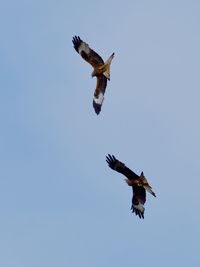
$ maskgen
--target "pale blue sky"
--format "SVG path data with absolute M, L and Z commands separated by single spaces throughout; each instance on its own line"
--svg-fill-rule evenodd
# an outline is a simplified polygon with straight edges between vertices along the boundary
M 1 231 L 0 246 L 0 267 L 63 267 L 142 266 L 159 267 L 179 266 L 186 267 L 200 265 L 200 226 L 199 198 L 200 177 L 200 77 L 200 1 L 154 1 L 78 1 L 37 1 L 1 1 L 0 8 L 0 116 L 1 121 L 0 156 L 0 227 Z M 79 35 L 105 59 L 114 51 L 115 55 L 111 68 L 111 80 L 108 85 L 101 114 L 97 117 L 92 106 L 92 99 L 96 81 L 90 75 L 93 69 L 74 51 L 71 40 L 74 35 Z M 122 176 L 108 168 L 104 158 L 107 153 L 113 154 L 138 174 L 143 169 L 158 198 L 147 195 L 145 219 L 141 220 L 130 212 L 132 191 L 124 182 Z

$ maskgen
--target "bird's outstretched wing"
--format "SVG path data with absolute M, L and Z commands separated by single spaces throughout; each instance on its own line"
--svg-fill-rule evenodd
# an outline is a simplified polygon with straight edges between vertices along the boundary
M 145 188 L 137 186 L 132 186 L 133 193 L 132 200 L 132 204 L 131 208 L 132 212 L 139 216 L 139 218 L 143 218 L 144 220 L 144 213 L 145 209 L 144 206 L 143 206 L 146 201 L 146 193 Z
M 97 115 L 100 113 L 102 104 L 103 104 L 104 96 L 106 89 L 107 83 L 107 79 L 104 75 L 100 75 L 98 76 L 97 77 L 97 81 L 96 88 L 94 93 L 93 102 L 93 106 L 95 111 Z
M 128 178 L 130 180 L 135 179 L 139 179 L 139 176 L 127 167 L 126 166 L 125 164 L 121 162 L 117 159 L 116 159 L 114 155 L 111 156 L 109 153 L 107 157 L 106 155 L 106 160 L 110 168 L 122 174 Z
M 141 177 L 136 174 L 131 170 L 127 167 L 126 168 L 125 164 L 116 159 L 114 155 L 111 156 L 109 153 L 107 157 L 106 155 L 106 160 L 110 168 L 126 176 L 128 179 L 126 180 L 127 184 L 131 186 L 133 191 L 132 201 L 132 205 L 131 208 L 132 212 L 136 214 L 140 218 L 144 218 L 144 210 L 145 212 L 144 204 L 146 201 L 146 192 L 145 188 L 141 183 L 140 185 L 141 179 Z M 143 174 L 143 178 L 144 177 L 146 179 Z M 145 182 L 147 181 L 145 180 L 144 180 Z
M 74 48 L 82 57 L 85 60 L 95 68 L 104 64 L 104 62 L 100 55 L 98 55 L 95 51 L 90 48 L 88 44 L 83 41 L 79 36 L 74 36 L 72 42 L 73 42 Z

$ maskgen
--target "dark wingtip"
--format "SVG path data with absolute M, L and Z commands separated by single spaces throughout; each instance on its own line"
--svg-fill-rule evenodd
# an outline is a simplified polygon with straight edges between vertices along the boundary
M 106 159 L 109 159 L 110 158 L 110 154 L 107 154 L 106 157 Z
M 112 157 L 116 162 L 117 160 L 113 154 Z
M 74 44 L 74 48 L 78 53 L 78 49 L 82 41 L 80 37 L 75 35 L 72 40 L 73 46 Z
M 114 156 L 110 154 L 109 153 L 106 157 L 107 159 L 111 161 L 116 160 Z
M 93 99 L 93 107 L 95 111 L 95 112 L 98 116 L 101 111 L 101 106 L 103 105 L 97 104 Z
M 114 166 L 116 162 L 116 160 L 113 155 L 108 154 L 106 157 L 106 162 L 107 162 L 109 167 L 114 170 Z
M 140 218 L 140 219 L 144 219 L 144 212 L 142 212 L 134 208 L 133 205 L 131 207 L 132 213 L 136 213 L 134 214 Z
M 111 160 L 111 155 L 109 153 L 106 157 L 106 162 L 109 164 Z

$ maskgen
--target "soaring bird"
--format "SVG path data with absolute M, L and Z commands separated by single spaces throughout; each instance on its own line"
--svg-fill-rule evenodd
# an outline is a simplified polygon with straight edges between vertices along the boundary
M 88 44 L 83 41 L 79 36 L 74 36 L 72 41 L 74 46 L 74 49 L 81 55 L 84 60 L 91 64 L 93 68 L 92 77 L 96 76 L 97 80 L 96 87 L 94 94 L 93 101 L 93 106 L 95 111 L 97 115 L 100 113 L 102 104 L 103 104 L 104 96 L 107 84 L 107 80 L 110 80 L 110 67 L 112 60 L 114 56 L 114 53 L 104 62 L 100 55 L 98 55 L 95 51 L 90 48 Z
M 139 216 L 139 218 L 143 218 L 144 220 L 144 209 L 145 211 L 144 205 L 146 201 L 146 190 L 150 193 L 155 197 L 156 197 L 155 193 L 153 191 L 151 186 L 149 185 L 147 180 L 142 171 L 140 175 L 140 176 L 135 173 L 127 167 L 126 166 L 125 164 L 121 162 L 112 155 L 112 157 L 109 153 L 107 157 L 106 155 L 106 160 L 110 168 L 124 175 L 128 179 L 125 179 L 128 185 L 132 187 L 133 193 L 132 200 L 132 204 L 131 208 L 132 212 Z

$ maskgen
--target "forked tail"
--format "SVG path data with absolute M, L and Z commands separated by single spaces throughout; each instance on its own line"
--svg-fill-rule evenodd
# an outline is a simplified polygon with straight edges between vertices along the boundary
M 105 72 L 104 70 L 103 74 L 108 80 L 110 80 L 110 66 L 112 61 L 114 57 L 114 53 L 112 53 L 112 54 L 105 63 L 104 65 L 105 69 Z
M 150 185 L 146 184 L 142 186 L 147 190 L 145 191 L 147 191 L 153 195 L 155 198 L 156 196 L 152 189 Z

